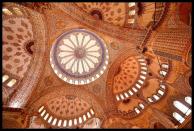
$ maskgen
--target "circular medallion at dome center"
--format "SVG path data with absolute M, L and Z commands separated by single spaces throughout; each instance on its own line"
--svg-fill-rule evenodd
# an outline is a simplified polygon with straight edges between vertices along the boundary
M 82 29 L 74 29 L 72 30 L 64 33 L 60 36 L 57 39 L 53 45 L 51 51 L 50 55 L 50 59 L 51 65 L 55 73 L 62 79 L 67 82 L 71 84 L 86 84 L 91 82 L 95 80 L 101 76 L 105 70 L 108 63 L 108 51 L 102 39 L 101 39 L 95 34 L 89 31 Z

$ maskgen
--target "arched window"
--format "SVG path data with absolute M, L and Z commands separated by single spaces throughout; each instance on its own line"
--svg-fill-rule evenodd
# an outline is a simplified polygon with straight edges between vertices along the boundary
M 128 5 L 130 7 L 135 6 L 135 2 L 129 2 Z
M 153 97 L 157 100 L 161 99 L 156 95 L 153 95 Z
M 190 96 L 186 96 L 188 97 L 185 97 L 185 101 L 189 104 L 191 105 L 191 102 L 192 100 Z
M 189 84 L 191 88 L 192 86 L 192 74 L 189 78 Z
M 17 82 L 15 81 L 17 80 L 13 79 L 7 83 L 7 86 L 12 87 L 13 87 L 13 85 Z
M 188 116 L 191 112 L 191 110 L 186 106 L 179 101 L 174 101 L 173 103 L 175 107 Z
M 129 15 L 135 15 L 135 10 L 133 10 L 129 12 Z
M 134 2 L 129 2 L 128 5 L 129 11 L 128 9 L 129 20 L 128 18 L 128 23 L 131 24 L 135 23 L 135 19 L 136 9 L 135 10 L 136 6 L 136 3 Z
M 173 117 L 178 121 L 181 123 L 185 120 L 181 115 L 176 112 L 173 112 Z
M 157 122 L 155 123 L 154 124 L 154 129 L 164 129 L 165 128 L 161 123 Z
M 138 108 L 135 108 L 135 111 L 138 115 L 140 112 Z
M 4 14 L 8 15 L 12 15 L 12 12 L 6 8 L 2 8 L 4 9 L 2 10 Z
M 10 77 L 7 75 L 3 75 L 3 83 Z
M 100 128 L 102 122 L 101 121 L 99 118 L 93 118 L 91 119 L 84 124 L 83 128 Z
M 129 19 L 128 23 L 134 23 L 136 21 L 133 19 Z
M 29 124 L 30 124 L 29 127 L 30 129 L 39 128 L 46 128 L 42 120 L 40 120 L 42 119 L 37 116 L 32 116 Z

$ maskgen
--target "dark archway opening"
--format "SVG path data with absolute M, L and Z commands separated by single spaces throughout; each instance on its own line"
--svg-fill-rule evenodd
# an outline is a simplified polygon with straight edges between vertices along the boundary
M 130 99 L 127 99 L 123 100 L 124 105 L 125 104 L 128 104 L 130 101 Z
M 28 53 L 32 55 L 34 51 L 33 47 L 34 49 L 34 41 L 31 41 L 26 44 L 26 49 Z
M 189 78 L 189 84 L 192 89 L 192 74 Z
M 93 10 L 90 14 L 97 19 L 102 20 L 103 19 L 102 14 L 99 10 Z
M 143 6 L 140 1 L 139 3 L 138 1 L 137 5 L 138 9 L 138 14 L 140 17 L 143 13 Z
M 154 128 L 157 129 L 164 129 L 165 128 L 161 123 L 157 122 L 154 124 Z
M 146 58 L 147 65 L 150 65 L 151 64 L 151 60 L 148 58 Z
M 116 75 L 117 75 L 121 72 L 121 68 L 120 65 L 115 74 Z
M 142 53 L 146 53 L 144 52 L 148 51 L 147 47 L 144 47 Z

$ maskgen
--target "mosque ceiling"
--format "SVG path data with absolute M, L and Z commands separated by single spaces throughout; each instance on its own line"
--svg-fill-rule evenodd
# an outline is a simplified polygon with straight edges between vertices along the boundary
M 3 3 L 3 22 L 2 26 L 3 44 L 3 80 L 2 94 L 3 96 L 3 121 L 4 128 L 8 127 L 25 128 L 180 128 L 189 127 L 191 119 L 192 80 L 191 67 L 192 60 L 191 27 L 190 17 L 192 8 L 190 3 L 184 3 L 146 2 L 112 3 L 96 2 L 60 3 L 32 2 L 12 3 Z

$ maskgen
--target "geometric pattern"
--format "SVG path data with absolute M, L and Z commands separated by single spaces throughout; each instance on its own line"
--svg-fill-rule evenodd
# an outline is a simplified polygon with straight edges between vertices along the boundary
M 67 82 L 71 84 L 80 85 L 87 84 L 95 80 L 101 76 L 104 72 L 107 67 L 108 63 L 109 56 L 108 55 L 108 51 L 102 39 L 101 39 L 95 34 L 83 29 L 74 29 L 72 30 L 64 33 L 60 36 L 59 37 L 53 45 L 50 54 L 50 60 L 51 66 L 58 77 Z

